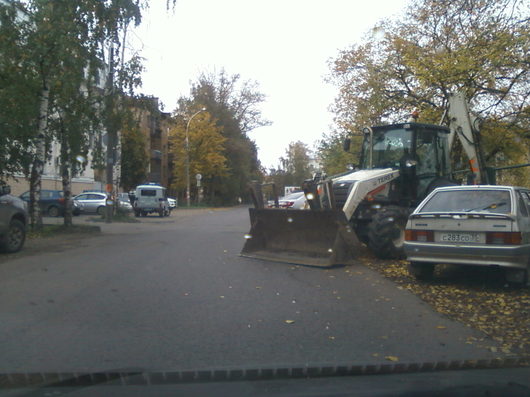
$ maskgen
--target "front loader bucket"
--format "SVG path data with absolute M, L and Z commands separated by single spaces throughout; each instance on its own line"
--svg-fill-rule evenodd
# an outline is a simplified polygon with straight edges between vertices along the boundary
M 321 267 L 329 267 L 337 265 L 347 265 L 353 263 L 353 252 L 359 243 L 344 214 L 341 210 L 322 210 L 318 211 L 274 209 L 263 209 L 249 208 L 251 229 L 246 237 L 247 239 L 240 256 L 282 262 Z

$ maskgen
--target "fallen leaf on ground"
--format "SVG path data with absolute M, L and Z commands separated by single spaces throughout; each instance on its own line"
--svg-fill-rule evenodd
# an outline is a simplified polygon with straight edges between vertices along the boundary
M 285 323 L 290 324 L 294 323 L 296 321 L 292 320 L 285 320 Z
M 361 257 L 363 265 L 370 268 L 396 283 L 396 285 L 416 295 L 428 304 L 436 311 L 452 320 L 457 321 L 480 332 L 481 336 L 476 339 L 467 339 L 464 343 L 471 344 L 473 340 L 490 341 L 487 349 L 491 351 L 490 345 L 495 344 L 494 353 L 514 355 L 526 358 L 530 357 L 530 293 L 530 289 L 505 284 L 504 277 L 495 272 L 484 269 L 476 269 L 443 265 L 437 265 L 433 281 L 417 281 L 409 272 L 407 268 L 408 262 L 402 261 L 379 260 L 370 255 L 370 257 Z
M 398 357 L 394 356 L 385 356 L 385 359 L 391 361 L 395 362 L 399 360 Z

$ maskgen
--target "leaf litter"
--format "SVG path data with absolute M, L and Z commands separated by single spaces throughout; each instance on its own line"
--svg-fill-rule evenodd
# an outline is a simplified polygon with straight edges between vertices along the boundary
M 434 278 L 430 281 L 417 281 L 407 270 L 408 261 L 402 260 L 378 260 L 367 252 L 358 258 L 363 264 L 395 282 L 398 289 L 410 291 L 432 306 L 434 310 L 448 317 L 483 333 L 483 338 L 467 338 L 465 343 L 487 348 L 492 352 L 514 355 L 526 358 L 530 357 L 530 288 L 508 285 L 504 280 L 503 269 L 463 266 L 437 265 Z M 495 340 L 501 347 L 488 346 L 488 339 Z M 442 325 L 437 329 L 445 329 Z

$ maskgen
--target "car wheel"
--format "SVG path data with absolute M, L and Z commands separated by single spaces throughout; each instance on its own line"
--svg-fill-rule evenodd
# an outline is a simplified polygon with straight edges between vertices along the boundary
M 14 219 L 10 222 L 8 230 L 5 236 L 1 239 L 0 244 L 2 250 L 8 253 L 13 253 L 19 251 L 22 247 L 24 243 L 26 234 L 24 225 L 20 220 Z
M 528 273 L 528 269 L 506 269 L 505 272 L 505 278 L 508 283 L 511 283 L 517 285 L 524 286 L 528 286 L 529 284 Z
M 59 208 L 56 206 L 50 206 L 47 210 L 47 212 L 48 216 L 53 217 L 58 217 L 60 212 L 59 213 Z
M 97 208 L 97 211 L 96 211 L 98 215 L 103 216 L 105 213 L 106 208 L 105 206 L 101 206 Z
M 431 263 L 410 262 L 408 266 L 409 272 L 418 280 L 429 280 L 433 278 L 434 273 L 435 265 Z

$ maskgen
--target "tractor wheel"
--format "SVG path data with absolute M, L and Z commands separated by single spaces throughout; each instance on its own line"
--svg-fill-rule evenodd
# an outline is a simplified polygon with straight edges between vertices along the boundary
M 369 241 L 368 231 L 369 223 L 367 222 L 360 222 L 356 225 L 355 230 L 356 234 L 359 241 L 364 244 L 368 245 Z
M 409 213 L 406 209 L 396 206 L 386 206 L 376 213 L 369 225 L 368 234 L 368 246 L 378 258 L 385 259 L 399 259 L 405 257 L 403 245 L 404 241 L 404 232 Z

